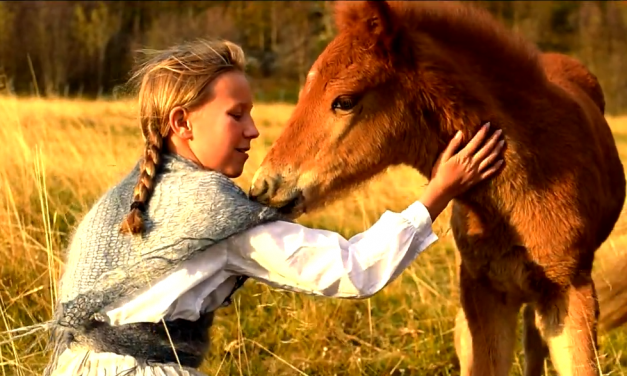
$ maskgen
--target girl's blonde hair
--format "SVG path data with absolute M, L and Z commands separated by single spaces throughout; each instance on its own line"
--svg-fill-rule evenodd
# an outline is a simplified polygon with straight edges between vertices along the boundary
M 136 82 L 139 89 L 138 97 L 140 123 L 145 145 L 143 160 L 141 161 L 139 178 L 134 190 L 133 201 L 129 212 L 120 227 L 123 233 L 140 234 L 144 228 L 142 214 L 154 188 L 154 180 L 161 163 L 161 156 L 165 148 L 164 141 L 169 132 L 169 113 L 175 107 L 180 106 L 188 110 L 192 110 L 204 104 L 210 93 L 205 90 L 208 85 L 221 74 L 231 71 L 245 71 L 245 56 L 241 47 L 228 41 L 217 40 L 211 41 L 200 40 L 153 52 L 154 56 L 138 67 L 129 81 L 131 83 Z

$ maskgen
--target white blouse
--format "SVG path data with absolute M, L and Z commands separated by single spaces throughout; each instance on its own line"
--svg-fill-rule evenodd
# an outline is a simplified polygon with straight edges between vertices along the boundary
M 111 326 L 137 322 L 155 322 L 178 319 L 198 320 L 200 312 L 212 311 L 219 308 L 234 286 L 237 276 L 245 275 L 274 287 L 292 291 L 338 298 L 365 298 L 374 295 L 399 276 L 421 252 L 438 239 L 432 231 L 432 221 L 429 213 L 423 204 L 417 201 L 400 213 L 386 211 L 374 225 L 364 232 L 347 239 L 332 231 L 308 228 L 298 224 L 282 221 L 271 222 L 257 226 L 218 243 L 182 264 L 174 271 L 129 301 L 120 304 L 107 312 Z

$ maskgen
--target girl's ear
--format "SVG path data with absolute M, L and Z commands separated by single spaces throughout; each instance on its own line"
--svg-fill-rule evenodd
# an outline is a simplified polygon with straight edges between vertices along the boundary
M 188 139 L 192 138 L 192 130 L 188 118 L 188 114 L 187 110 L 182 107 L 178 106 L 172 109 L 169 114 L 169 125 L 172 133 L 180 138 L 184 139 Z

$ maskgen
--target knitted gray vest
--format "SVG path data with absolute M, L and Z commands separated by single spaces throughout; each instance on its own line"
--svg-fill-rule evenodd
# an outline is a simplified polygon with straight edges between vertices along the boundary
M 61 280 L 59 303 L 54 320 L 52 340 L 54 351 L 47 372 L 55 368 L 58 356 L 73 341 L 87 346 L 96 352 L 110 352 L 135 357 L 140 364 L 180 362 L 184 366 L 198 368 L 209 347 L 209 329 L 213 320 L 213 312 L 204 312 L 198 321 L 175 320 L 167 322 L 167 333 L 163 323 L 140 323 L 115 326 L 110 325 L 104 311 L 131 298 L 187 260 L 200 252 L 211 251 L 210 246 L 223 239 L 262 223 L 285 218 L 277 211 L 249 200 L 244 192 L 227 177 L 219 173 L 200 169 L 192 162 L 176 155 L 163 155 L 163 163 L 155 182 L 155 189 L 146 207 L 144 235 L 138 236 L 120 234 L 119 228 L 132 203 L 133 190 L 139 175 L 139 163 L 122 181 L 107 192 L 86 215 L 73 236 L 69 247 L 65 272 Z M 235 290 L 244 282 L 241 278 Z

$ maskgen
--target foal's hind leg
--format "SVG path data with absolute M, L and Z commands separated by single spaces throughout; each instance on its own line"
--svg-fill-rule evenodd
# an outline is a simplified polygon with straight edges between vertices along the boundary
M 508 300 L 504 294 L 491 288 L 487 282 L 471 279 L 462 267 L 460 275 L 460 289 L 463 314 L 458 315 L 456 326 L 456 351 L 460 362 L 461 376 L 507 376 L 511 366 L 516 337 L 517 315 L 521 304 Z
M 548 347 L 543 339 L 539 330 L 536 324 L 535 306 L 529 304 L 524 308 L 523 317 L 523 344 L 525 360 L 525 365 L 524 376 L 541 376 L 543 372 L 545 358 L 549 355 Z
M 592 278 L 588 275 L 579 277 L 568 287 L 554 298 L 537 307 L 538 320 L 537 324 L 549 348 L 552 363 L 560 376 L 595 376 L 599 374 L 597 366 L 596 349 L 597 330 L 596 325 L 598 314 L 598 304 Z

